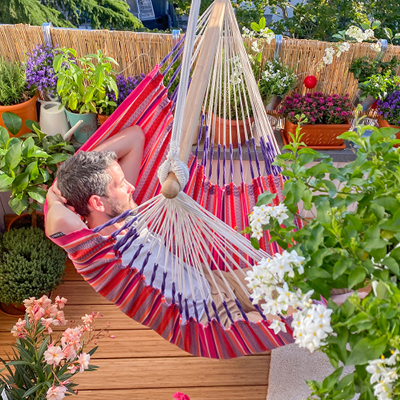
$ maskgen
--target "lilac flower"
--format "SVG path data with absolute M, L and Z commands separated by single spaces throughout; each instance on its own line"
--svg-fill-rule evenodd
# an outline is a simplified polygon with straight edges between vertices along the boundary
M 130 77 L 126 78 L 122 75 L 116 75 L 116 81 L 118 89 L 118 99 L 113 91 L 108 92 L 109 99 L 117 103 L 118 107 L 123 102 L 138 85 L 145 76 L 143 73 L 140 77 Z

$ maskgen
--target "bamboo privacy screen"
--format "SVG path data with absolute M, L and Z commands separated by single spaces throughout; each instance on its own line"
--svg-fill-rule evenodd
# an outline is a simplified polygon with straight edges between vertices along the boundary
M 146 74 L 172 50 L 173 41 L 171 34 L 141 33 L 123 31 L 89 30 L 51 28 L 51 36 L 53 45 L 71 47 L 77 50 L 79 56 L 96 52 L 99 48 L 119 62 L 119 70 L 128 76 L 138 75 L 142 73 Z M 316 75 L 318 79 L 318 84 L 315 90 L 328 94 L 338 93 L 342 95 L 348 93 L 352 98 L 357 88 L 357 83 L 349 72 L 349 68 L 353 59 L 364 56 L 374 59 L 377 54 L 370 48 L 370 44 L 351 44 L 350 50 L 334 60 L 332 64 L 317 72 L 316 65 L 322 59 L 325 49 L 330 43 L 317 41 L 294 39 L 283 39 L 282 48 L 280 56 L 281 60 L 295 70 L 298 77 L 298 84 L 295 91 L 301 93 L 306 90 L 302 83 L 306 76 L 312 74 Z M 44 39 L 42 27 L 20 25 L 0 25 L 0 54 L 10 60 L 17 60 L 24 61 L 26 53 L 31 51 L 36 45 L 44 43 Z M 393 46 L 389 45 L 382 61 L 388 61 L 394 56 L 400 57 L 400 46 Z M 263 43 L 263 58 L 272 60 L 275 48 L 275 41 L 269 44 Z M 245 39 L 250 49 L 251 47 L 251 39 Z M 400 67 L 396 73 L 400 74 Z

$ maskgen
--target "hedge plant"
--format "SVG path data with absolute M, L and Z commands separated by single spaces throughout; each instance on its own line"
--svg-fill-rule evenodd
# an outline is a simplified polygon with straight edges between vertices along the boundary
M 32 297 L 37 298 L 54 290 L 61 282 L 65 268 L 66 258 L 66 253 L 60 248 L 54 244 L 46 237 L 44 232 L 40 228 L 28 227 L 30 228 L 13 229 L 0 236 L 0 302 L 7 303 L 21 304 L 26 299 Z

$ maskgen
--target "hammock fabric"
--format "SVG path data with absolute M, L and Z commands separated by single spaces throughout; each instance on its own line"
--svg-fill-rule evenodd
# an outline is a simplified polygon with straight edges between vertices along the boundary
M 259 322 L 249 322 L 246 318 L 234 321 L 229 328 L 225 328 L 214 318 L 204 325 L 188 314 L 187 306 L 178 301 L 170 304 L 165 300 L 162 289 L 155 288 L 147 284 L 139 266 L 127 267 L 122 264 L 121 255 L 113 248 L 117 239 L 102 236 L 94 230 L 84 229 L 52 240 L 67 251 L 77 270 L 96 291 L 113 303 L 132 319 L 154 330 L 171 343 L 196 356 L 223 359 L 264 352 L 293 342 L 290 318 L 286 318 L 287 333 L 281 331 L 277 336 L 269 327 L 270 323 L 261 312 Z M 90 151 L 103 141 L 129 126 L 139 125 L 145 133 L 146 139 L 142 165 L 134 195 L 136 203 L 140 204 L 160 193 L 160 184 L 157 178 L 156 171 L 167 155 L 173 122 L 172 103 L 167 96 L 167 91 L 163 84 L 163 76 L 158 65 L 138 86 L 114 113 L 82 147 L 81 151 Z M 259 194 L 266 190 L 279 195 L 277 201 L 282 198 L 280 176 L 255 177 L 250 185 L 243 182 L 237 186 L 232 182 L 221 187 L 208 179 L 205 175 L 205 163 L 198 163 L 196 155 L 192 155 L 189 163 L 190 179 L 185 191 L 196 201 L 213 214 L 231 226 L 241 230 L 248 225 L 247 215 L 255 204 Z M 273 254 L 278 250 L 274 245 L 266 245 L 264 240 L 263 246 Z M 182 312 L 186 312 L 187 322 L 181 323 Z

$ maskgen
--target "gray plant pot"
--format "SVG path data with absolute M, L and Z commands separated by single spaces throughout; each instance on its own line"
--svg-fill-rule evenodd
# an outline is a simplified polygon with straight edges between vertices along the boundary
M 282 97 L 280 96 L 273 96 L 266 106 L 265 105 L 266 110 L 271 111 L 273 111 L 277 109 L 282 100 Z
M 362 105 L 362 111 L 367 112 L 375 102 L 376 100 L 373 96 L 369 95 L 368 94 L 367 98 L 361 101 L 360 98 L 362 96 L 363 92 L 361 89 L 358 89 L 355 95 L 354 101 L 353 102 L 354 106 L 358 106 L 356 105 L 360 104 Z

